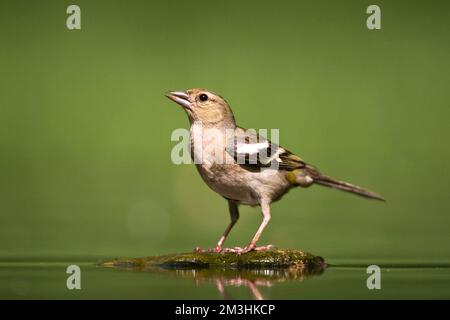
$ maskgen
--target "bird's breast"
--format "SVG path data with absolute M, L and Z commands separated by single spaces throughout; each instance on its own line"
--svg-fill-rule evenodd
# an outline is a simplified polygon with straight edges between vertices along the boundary
M 199 173 L 207 185 L 213 190 L 225 198 L 232 199 L 244 204 L 253 205 L 257 205 L 262 198 L 273 199 L 278 198 L 288 190 L 290 185 L 283 171 L 273 169 L 250 171 L 237 164 L 235 160 L 226 150 L 226 135 L 222 132 L 212 130 L 206 133 L 203 127 L 198 127 L 194 124 L 191 128 L 190 142 L 192 155 Z

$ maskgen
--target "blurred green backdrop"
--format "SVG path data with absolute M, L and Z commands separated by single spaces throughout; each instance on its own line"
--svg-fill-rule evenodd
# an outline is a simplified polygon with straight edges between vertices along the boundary
M 320 187 L 294 190 L 273 206 L 273 218 L 260 241 L 284 247 L 298 247 L 323 256 L 331 263 L 349 259 L 380 263 L 388 261 L 450 262 L 449 209 L 450 149 L 446 140 L 450 135 L 450 89 L 450 3 L 446 1 L 375 1 L 382 9 L 382 31 L 367 30 L 365 9 L 374 1 L 81 1 L 82 30 L 68 31 L 66 25 L 68 1 L 2 1 L 0 5 L 0 153 L 0 260 L 58 259 L 64 257 L 83 259 L 123 256 L 138 256 L 190 250 L 196 246 L 213 246 L 228 222 L 227 203 L 204 185 L 193 165 L 174 166 L 170 159 L 172 130 L 189 125 L 183 111 L 163 96 L 167 90 L 204 87 L 222 94 L 230 103 L 241 126 L 255 128 L 279 128 L 281 143 L 330 175 L 370 188 L 386 196 L 386 204 L 370 201 Z M 241 207 L 241 219 L 231 234 L 227 245 L 245 245 L 262 219 L 257 208 Z

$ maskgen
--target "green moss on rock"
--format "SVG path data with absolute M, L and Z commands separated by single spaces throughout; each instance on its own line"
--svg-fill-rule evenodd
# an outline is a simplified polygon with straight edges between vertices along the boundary
M 99 266 L 132 269 L 152 269 L 156 267 L 167 269 L 203 269 L 207 268 L 236 269 L 294 269 L 308 273 L 322 272 L 326 268 L 326 264 L 323 258 L 303 251 L 291 249 L 274 249 L 267 251 L 255 251 L 240 255 L 232 253 L 198 253 L 196 252 L 145 257 L 141 258 L 117 259 L 100 263 Z

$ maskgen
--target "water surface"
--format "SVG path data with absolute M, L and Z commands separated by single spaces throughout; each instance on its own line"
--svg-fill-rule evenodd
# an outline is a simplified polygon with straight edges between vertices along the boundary
M 450 266 L 445 264 L 421 264 L 395 263 L 382 266 L 381 290 L 368 290 L 366 284 L 367 276 L 366 265 L 343 261 L 328 268 L 321 275 L 304 276 L 284 270 L 188 270 L 149 270 L 143 271 L 105 268 L 96 266 L 97 261 L 60 261 L 34 262 L 24 261 L 19 262 L 5 261 L 0 263 L 0 299 L 7 299 L 450 299 Z M 78 264 L 81 269 L 81 290 L 68 290 L 66 286 L 67 276 L 66 269 L 69 264 Z

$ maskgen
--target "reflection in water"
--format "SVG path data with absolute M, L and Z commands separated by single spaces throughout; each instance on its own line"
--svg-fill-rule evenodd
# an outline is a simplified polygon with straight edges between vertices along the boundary
M 231 298 L 227 292 L 226 287 L 230 286 L 239 287 L 243 286 L 248 287 L 254 299 L 259 300 L 263 300 L 264 298 L 258 287 L 271 287 L 277 283 L 288 281 L 297 281 L 302 282 L 305 278 L 316 275 L 320 275 L 324 272 L 325 268 L 312 270 L 296 268 L 274 269 L 218 268 L 200 268 L 194 269 L 178 268 L 159 266 L 144 267 L 140 266 L 129 266 L 110 266 L 115 269 L 150 272 L 185 278 L 190 278 L 194 280 L 197 286 L 207 283 L 214 283 L 222 298 L 226 300 Z

